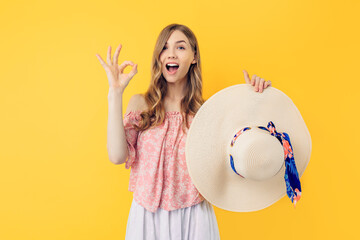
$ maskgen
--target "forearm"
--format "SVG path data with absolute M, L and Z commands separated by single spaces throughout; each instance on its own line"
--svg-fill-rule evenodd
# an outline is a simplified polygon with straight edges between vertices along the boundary
M 123 95 L 120 89 L 110 87 L 108 95 L 108 115 L 107 138 L 107 148 L 109 160 L 115 164 L 123 164 L 128 156 L 128 151 L 123 122 L 122 105 L 122 97 Z

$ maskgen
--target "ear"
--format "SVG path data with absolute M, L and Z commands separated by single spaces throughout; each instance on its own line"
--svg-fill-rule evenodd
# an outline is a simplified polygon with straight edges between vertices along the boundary
M 196 63 L 196 59 L 194 58 L 192 62 L 191 63 L 191 64 L 195 64 Z

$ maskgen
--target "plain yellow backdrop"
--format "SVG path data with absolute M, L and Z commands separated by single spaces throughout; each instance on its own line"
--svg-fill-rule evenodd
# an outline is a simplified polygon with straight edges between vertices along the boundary
M 291 98 L 303 116 L 312 137 L 312 155 L 308 166 L 301 179 L 303 194 L 295 210 L 287 196 L 261 211 L 246 213 L 230 212 L 214 207 L 222 240 L 241 239 L 352 239 L 358 238 L 359 193 L 358 189 L 360 160 L 358 155 L 359 119 L 359 17 L 360 5 L 358 0 L 326 1 L 255 0 L 191 1 L 117 1 L 113 0 L 93 1 L 43 1 L 23 1 L 2 1 L 0 11 L 1 29 L 0 98 L 1 107 L 0 128 L 0 194 L 0 240 L 7 240 L 99 240 L 124 239 L 127 220 L 133 195 L 128 190 L 129 172 L 124 165 L 114 165 L 108 159 L 106 145 L 108 83 L 105 72 L 94 54 L 99 53 L 105 60 L 107 47 L 111 45 L 114 51 L 118 44 L 123 44 L 118 63 L 128 60 L 138 63 L 138 73 L 131 81 L 124 94 L 124 111 L 132 94 L 145 92 L 149 84 L 151 58 L 157 36 L 166 25 L 173 23 L 185 24 L 193 30 L 199 42 L 203 73 L 204 97 L 208 98 L 219 90 L 245 81 L 242 69 L 272 82 L 274 88 L 278 88 Z

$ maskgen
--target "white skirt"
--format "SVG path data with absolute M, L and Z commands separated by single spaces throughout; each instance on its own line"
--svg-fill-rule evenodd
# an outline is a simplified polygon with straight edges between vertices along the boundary
M 171 211 L 168 211 L 160 208 L 154 213 L 147 210 L 133 199 L 131 206 L 127 223 L 125 240 L 200 240 L 204 239 L 209 240 L 219 240 L 220 238 L 216 217 L 212 206 L 208 201 L 204 200 L 200 203 L 192 206 Z

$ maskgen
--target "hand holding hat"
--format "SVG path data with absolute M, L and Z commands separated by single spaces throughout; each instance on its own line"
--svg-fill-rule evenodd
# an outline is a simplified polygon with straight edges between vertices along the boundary
M 244 76 L 245 76 L 245 80 L 247 84 L 252 84 L 250 85 L 254 86 L 254 90 L 257 92 L 258 90 L 261 94 L 263 91 L 263 89 L 265 89 L 270 86 L 272 86 L 270 80 L 266 81 L 258 76 L 254 74 L 252 77 L 252 78 L 250 81 L 249 75 L 246 70 L 243 70 Z

